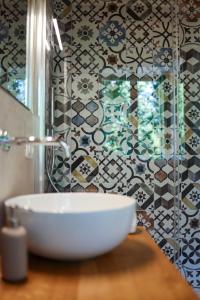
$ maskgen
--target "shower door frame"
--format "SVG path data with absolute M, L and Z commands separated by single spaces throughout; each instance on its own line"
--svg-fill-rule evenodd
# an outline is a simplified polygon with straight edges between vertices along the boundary
M 46 0 L 28 0 L 27 34 L 27 54 L 26 65 L 27 67 L 26 72 L 27 76 L 26 81 L 26 95 L 27 103 L 30 109 L 35 116 L 34 121 L 34 129 L 36 137 L 43 137 L 45 134 L 45 106 L 46 88 L 45 90 L 46 69 L 45 65 L 46 51 L 45 43 L 46 39 Z M 39 193 L 44 192 L 45 152 L 43 147 L 34 147 L 34 164 L 35 168 L 34 175 L 34 192 Z

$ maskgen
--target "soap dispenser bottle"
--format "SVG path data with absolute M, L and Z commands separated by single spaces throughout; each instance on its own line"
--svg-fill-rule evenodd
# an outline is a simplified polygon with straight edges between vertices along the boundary
M 2 278 L 7 281 L 14 282 L 25 280 L 27 276 L 27 266 L 28 262 L 27 249 L 27 236 L 25 228 L 19 225 L 19 223 L 16 217 L 13 216 L 9 219 L 8 226 L 2 228 L 1 233 L 1 250 L 2 258 L 1 256 L 2 274 Z

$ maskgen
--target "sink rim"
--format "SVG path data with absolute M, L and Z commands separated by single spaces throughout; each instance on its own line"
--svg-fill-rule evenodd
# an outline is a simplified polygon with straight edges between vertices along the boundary
M 136 202 L 134 198 L 114 194 L 96 193 L 51 193 L 49 194 L 35 194 L 19 196 L 6 200 L 5 209 L 6 216 L 8 219 L 14 214 L 19 220 L 20 224 L 26 228 L 28 239 L 28 248 L 30 252 L 44 257 L 61 260 L 80 260 L 92 258 L 107 253 L 116 247 L 124 240 L 131 229 L 132 223 L 136 221 Z M 60 205 L 60 199 L 69 199 L 70 195 L 73 206 L 75 211 L 70 211 L 65 208 L 65 212 L 54 211 L 58 204 L 62 207 L 62 202 Z M 21 199 L 30 199 L 34 207 L 40 207 L 39 211 L 33 211 L 16 204 L 25 203 Z M 47 210 L 47 212 L 41 211 L 41 208 Z M 53 199 L 57 199 L 55 205 Z M 33 199 L 39 200 L 36 203 Z M 73 201 L 75 198 L 80 200 Z M 47 200 L 51 198 L 51 202 Z M 84 208 L 86 201 L 86 209 Z M 91 209 L 92 205 L 95 209 Z
M 136 206 L 136 201 L 134 198 L 123 195 L 114 194 L 108 193 L 89 193 L 85 192 L 79 193 L 66 192 L 64 193 L 42 193 L 30 194 L 22 195 L 14 197 L 8 199 L 4 202 L 5 208 L 9 209 L 11 207 L 16 209 L 27 213 L 31 213 L 41 215 L 41 214 L 50 215 L 58 215 L 56 214 L 65 215 L 71 215 L 71 214 L 75 215 L 86 214 L 103 213 L 125 209 L 131 206 Z M 46 210 L 50 207 L 46 207 L 42 210 L 37 210 L 37 208 L 31 207 L 31 202 L 35 201 L 43 200 L 48 201 L 50 200 L 55 202 L 56 201 L 60 204 L 62 199 L 58 199 L 57 200 L 58 196 L 64 197 L 68 196 L 68 197 L 72 196 L 74 197 L 87 196 L 87 195 L 100 197 L 98 199 L 94 199 L 91 201 L 95 202 L 104 201 L 101 199 L 102 195 L 105 201 L 104 204 L 110 204 L 107 202 L 111 202 L 111 207 L 96 207 L 94 202 L 94 206 L 89 208 L 86 204 L 87 199 L 82 199 L 84 206 L 82 209 L 72 210 L 72 203 L 70 209 L 68 206 L 68 210 Z M 29 202 L 30 203 L 16 203 L 19 199 Z M 72 202 L 76 199 L 65 199 Z M 53 199 L 48 199 L 48 196 L 52 197 Z M 37 197 L 39 199 L 33 199 Z M 75 200 L 81 200 L 79 198 Z M 115 204 L 112 206 L 113 202 Z

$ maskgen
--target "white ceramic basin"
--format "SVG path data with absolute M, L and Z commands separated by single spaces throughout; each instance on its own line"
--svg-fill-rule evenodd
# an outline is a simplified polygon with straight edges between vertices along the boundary
M 136 211 L 135 207 L 136 203 L 134 199 L 124 196 L 110 194 L 92 193 L 54 193 L 50 194 L 37 194 L 21 196 L 7 200 L 5 203 L 7 218 L 10 213 L 12 207 L 21 224 L 27 229 L 29 250 L 34 253 L 48 258 L 74 260 L 94 257 L 106 253 L 121 243 L 126 237 L 130 230 L 131 226 L 136 220 Z

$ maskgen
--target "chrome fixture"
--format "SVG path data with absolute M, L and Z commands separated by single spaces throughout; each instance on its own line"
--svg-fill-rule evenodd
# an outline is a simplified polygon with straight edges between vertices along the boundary
M 54 146 L 58 147 L 62 147 L 67 157 L 70 157 L 69 148 L 67 144 L 63 139 L 59 137 L 55 137 L 49 136 L 42 138 L 41 139 L 33 136 L 25 137 L 10 137 L 6 131 L 0 129 L 0 147 L 5 151 L 9 151 L 12 145 L 21 145 L 25 144 L 36 145 L 41 145 L 53 147 Z

